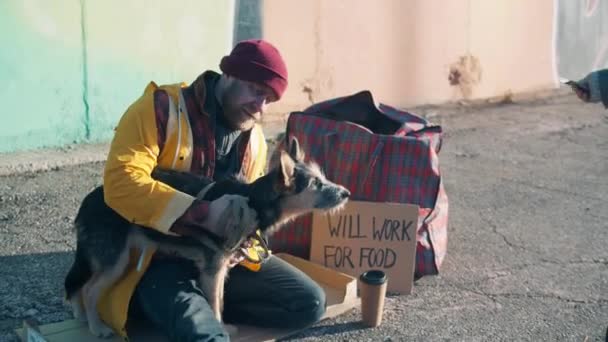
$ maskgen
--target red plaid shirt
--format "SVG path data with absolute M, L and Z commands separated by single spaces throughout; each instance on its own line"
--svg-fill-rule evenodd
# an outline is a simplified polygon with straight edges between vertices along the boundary
M 194 91 L 194 86 L 202 86 L 195 82 L 209 82 L 208 78 L 219 77 L 217 73 L 208 71 L 191 85 L 182 90 L 188 114 L 188 119 L 191 124 L 193 141 L 192 161 L 190 172 L 213 179 L 216 164 L 215 123 L 213 118 L 220 113 L 202 113 Z M 197 229 L 203 229 L 202 223 L 208 213 L 208 202 L 195 201 L 186 212 L 175 221 L 171 228 L 173 232 L 184 234 Z M 154 104 L 159 148 L 162 152 L 166 138 L 166 132 L 169 114 L 169 96 L 165 90 L 157 90 L 154 94 Z M 250 132 L 244 132 L 237 143 L 238 160 L 244 165 L 245 161 Z M 206 104 L 210 97 L 206 97 L 205 102 L 206 111 L 216 109 Z M 205 89 L 209 94 L 213 94 L 213 89 Z

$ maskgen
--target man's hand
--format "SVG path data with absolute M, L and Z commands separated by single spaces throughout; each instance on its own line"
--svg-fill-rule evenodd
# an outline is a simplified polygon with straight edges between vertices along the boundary
M 241 236 L 253 233 L 258 224 L 255 210 L 249 207 L 247 198 L 239 195 L 224 195 L 210 203 L 209 212 L 204 224 L 212 232 L 224 238 L 232 238 L 239 239 Z
M 228 266 L 230 268 L 234 267 L 245 259 L 245 255 L 243 253 L 240 248 L 231 256 Z M 239 247 L 246 249 L 253 246 L 253 243 L 248 239 Z
M 243 254 L 239 251 L 237 251 L 230 259 L 228 265 L 229 268 L 232 268 L 242 262 L 245 258 Z

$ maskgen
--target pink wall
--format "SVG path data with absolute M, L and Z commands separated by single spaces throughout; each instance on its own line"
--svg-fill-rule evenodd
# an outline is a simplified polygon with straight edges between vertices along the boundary
M 438 103 L 466 98 L 475 99 L 501 96 L 505 94 L 534 91 L 554 87 L 553 46 L 554 1 L 549 0 L 385 0 L 374 2 L 363 0 L 335 1 L 309 0 L 265 0 L 263 4 L 262 32 L 264 37 L 278 46 L 287 61 L 290 74 L 290 86 L 282 101 L 274 106 L 272 111 L 285 113 L 299 109 L 313 101 L 318 101 L 355 92 L 364 89 L 370 89 L 378 101 L 397 106 Z M 454 68 L 460 70 L 459 85 L 451 85 L 448 79 Z M 474 58 L 460 59 L 468 54 Z

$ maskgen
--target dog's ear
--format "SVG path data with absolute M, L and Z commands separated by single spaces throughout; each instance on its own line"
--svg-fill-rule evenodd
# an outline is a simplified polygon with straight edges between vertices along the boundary
M 304 152 L 301 150 L 300 145 L 296 137 L 292 136 L 292 137 L 288 138 L 288 147 L 289 155 L 296 161 L 300 162 L 304 160 Z
M 280 151 L 280 161 L 278 177 L 278 183 L 277 185 L 283 188 L 289 188 L 292 186 L 295 169 L 295 163 L 289 154 L 284 151 Z

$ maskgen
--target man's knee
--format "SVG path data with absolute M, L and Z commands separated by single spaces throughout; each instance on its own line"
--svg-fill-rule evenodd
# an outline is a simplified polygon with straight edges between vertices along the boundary
M 326 295 L 322 287 L 316 285 L 307 287 L 306 293 L 294 299 L 287 304 L 288 311 L 290 314 L 287 324 L 294 328 L 306 327 L 319 321 L 325 313 L 326 307 Z
M 158 260 L 153 262 L 136 289 L 134 304 L 140 309 L 142 318 L 146 318 L 165 332 L 171 340 L 180 341 L 228 341 L 229 337 L 223 326 L 216 318 L 196 280 L 196 268 L 189 262 Z

